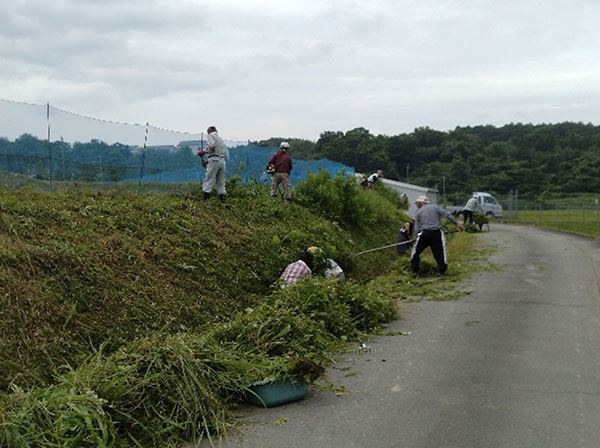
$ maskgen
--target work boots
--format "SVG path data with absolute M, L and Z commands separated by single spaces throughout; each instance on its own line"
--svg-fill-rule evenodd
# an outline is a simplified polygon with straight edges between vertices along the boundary
M 203 200 L 206 201 L 209 199 L 210 199 L 210 193 L 204 192 L 203 193 Z
M 219 197 L 221 202 L 225 202 L 226 196 L 225 194 L 220 194 Z

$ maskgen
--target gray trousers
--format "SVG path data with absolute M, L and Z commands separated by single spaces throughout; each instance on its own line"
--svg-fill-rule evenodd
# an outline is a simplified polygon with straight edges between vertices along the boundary
M 226 166 L 224 158 L 214 157 L 210 157 L 208 160 L 208 164 L 206 167 L 206 173 L 205 178 L 202 184 L 202 191 L 206 193 L 211 193 L 211 192 L 216 183 L 216 189 L 218 194 L 226 194 L 225 183 L 225 168 Z

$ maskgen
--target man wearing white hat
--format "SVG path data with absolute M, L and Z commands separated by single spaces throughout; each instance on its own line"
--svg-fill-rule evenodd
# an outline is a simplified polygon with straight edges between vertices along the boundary
M 223 140 L 219 135 L 215 126 L 210 126 L 207 130 L 207 147 L 206 151 L 199 151 L 198 154 L 202 159 L 203 154 L 208 154 L 208 161 L 203 161 L 206 171 L 204 180 L 202 184 L 203 198 L 205 201 L 209 199 L 213 188 L 216 184 L 216 189 L 221 201 L 224 202 L 226 197 L 225 176 L 226 165 L 225 160 L 225 156 L 227 152 L 227 147 Z
M 431 247 L 433 255 L 438 265 L 440 275 L 444 275 L 448 267 L 447 261 L 445 240 L 441 222 L 441 217 L 445 217 L 455 224 L 458 231 L 464 230 L 463 226 L 458 222 L 453 215 L 438 205 L 429 204 L 429 199 L 423 195 L 417 198 L 415 202 L 417 209 L 415 216 L 416 242 L 413 247 L 411 255 L 411 268 L 414 273 L 418 274 L 421 254 L 427 247 Z
M 463 220 L 465 224 L 469 222 L 473 225 L 473 216 L 475 211 L 481 208 L 479 204 L 478 195 L 474 194 L 467 202 L 464 207 L 463 212 Z
M 271 197 L 276 198 L 279 185 L 283 185 L 286 200 L 291 200 L 291 192 L 290 175 L 293 165 L 291 157 L 289 154 L 289 142 L 281 142 L 279 149 L 272 157 L 267 166 L 267 172 L 269 172 L 273 175 L 271 191 Z

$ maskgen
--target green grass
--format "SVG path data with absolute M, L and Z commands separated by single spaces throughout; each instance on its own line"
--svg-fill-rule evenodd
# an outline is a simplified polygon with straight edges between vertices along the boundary
M 27 189 L 16 191 L 0 190 L 0 333 L 0 388 L 17 379 L 20 384 L 46 383 L 61 365 L 76 365 L 103 344 L 110 351 L 133 339 L 159 331 L 192 331 L 209 322 L 225 319 L 261 300 L 287 264 L 295 259 L 300 251 L 312 245 L 324 248 L 358 279 L 378 274 L 393 258 L 393 253 L 385 254 L 376 265 L 358 261 L 358 265 L 344 264 L 345 254 L 393 240 L 401 214 L 385 214 L 387 221 L 378 222 L 381 233 L 363 232 L 361 228 L 345 229 L 298 204 L 271 201 L 266 190 L 256 187 L 241 188 L 233 185 L 226 205 L 214 200 L 203 202 L 200 195 L 135 194 L 127 192 L 72 191 L 48 193 Z
M 587 236 L 598 239 L 600 239 L 600 208 L 592 209 L 585 209 L 572 209 L 566 210 L 562 209 L 546 210 L 528 210 L 518 211 L 515 219 L 511 216 L 509 222 L 517 224 L 538 226 L 539 227 L 558 230 Z
M 10 447 L 79 447 L 180 446 L 182 441 L 224 435 L 232 423 L 235 406 L 253 382 L 285 377 L 319 378 L 336 350 L 364 333 L 378 331 L 384 323 L 397 317 L 397 302 L 421 294 L 422 299 L 446 299 L 455 282 L 472 269 L 474 235 L 460 234 L 451 238 L 449 277 L 421 289 L 407 276 L 408 258 L 398 258 L 394 248 L 351 258 L 350 253 L 391 243 L 406 215 L 373 191 L 352 191 L 350 185 L 340 179 L 329 181 L 322 176 L 317 179 L 325 199 L 317 201 L 306 191 L 293 203 L 271 201 L 265 188 L 232 184 L 226 205 L 214 200 L 204 203 L 198 193 L 136 195 L 126 191 L 100 192 L 87 190 L 46 193 L 30 189 L 0 191 L 0 359 L 0 445 Z M 343 283 L 315 277 L 283 290 L 275 284 L 281 270 L 310 244 L 320 246 L 343 266 L 351 281 Z M 336 194 L 348 197 L 361 211 L 360 219 L 353 221 L 351 209 L 337 207 Z M 422 267 L 434 272 L 433 261 L 425 256 Z

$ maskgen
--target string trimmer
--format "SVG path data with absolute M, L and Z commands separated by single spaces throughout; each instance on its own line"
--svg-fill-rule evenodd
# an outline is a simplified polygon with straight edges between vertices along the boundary
M 405 241 L 388 245 L 371 249 L 359 252 L 354 254 L 351 254 L 347 257 L 351 258 L 354 257 L 368 253 L 377 251 L 389 248 L 394 247 L 410 244 L 414 242 L 414 240 L 407 240 L 409 241 Z M 456 229 L 452 229 L 444 232 L 445 235 L 458 232 L 458 230 Z

